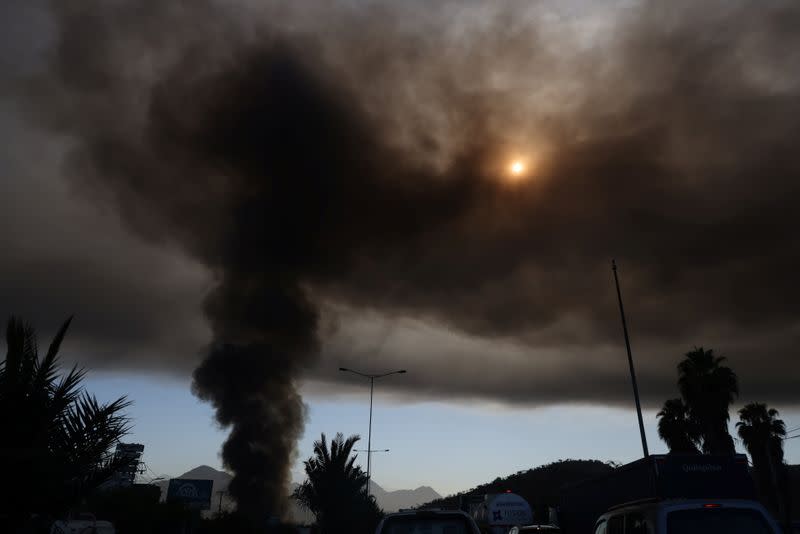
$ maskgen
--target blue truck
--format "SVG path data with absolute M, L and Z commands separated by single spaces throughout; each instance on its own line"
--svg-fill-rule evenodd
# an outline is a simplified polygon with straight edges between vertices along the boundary
M 754 485 L 748 470 L 747 456 L 743 455 L 718 456 L 669 454 L 665 455 L 652 455 L 620 467 L 605 476 L 584 481 L 563 490 L 559 513 L 560 526 L 565 534 L 691 534 L 695 532 L 706 534 L 775 534 L 780 532 L 774 520 L 757 500 Z

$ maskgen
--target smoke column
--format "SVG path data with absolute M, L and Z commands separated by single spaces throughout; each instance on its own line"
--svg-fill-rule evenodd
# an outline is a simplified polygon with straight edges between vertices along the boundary
M 343 276 L 364 253 L 380 256 L 435 229 L 463 207 L 478 180 L 443 178 L 385 142 L 352 94 L 331 83 L 325 67 L 296 42 L 268 36 L 245 45 L 226 33 L 224 46 L 214 49 L 213 42 L 184 42 L 156 50 L 137 42 L 133 51 L 118 48 L 128 38 L 141 39 L 145 27 L 158 36 L 173 29 L 171 15 L 186 23 L 207 7 L 176 15 L 168 8 L 143 8 L 124 3 L 87 10 L 58 7 L 61 33 L 57 68 L 63 73 L 60 82 L 83 112 L 67 118 L 68 130 L 79 134 L 80 142 L 70 156 L 69 173 L 93 194 L 116 202 L 129 225 L 150 239 L 176 242 L 211 269 L 217 282 L 205 302 L 205 312 L 215 336 L 204 360 L 194 373 L 193 392 L 214 406 L 218 422 L 231 431 L 221 451 L 225 465 L 235 473 L 229 489 L 241 512 L 257 521 L 283 510 L 290 463 L 304 423 L 304 406 L 295 386 L 299 375 L 313 364 L 319 352 L 318 313 L 311 294 L 311 285 Z M 208 13 L 203 13 L 204 28 L 215 19 Z M 129 27 L 113 23 L 113 19 L 130 21 Z

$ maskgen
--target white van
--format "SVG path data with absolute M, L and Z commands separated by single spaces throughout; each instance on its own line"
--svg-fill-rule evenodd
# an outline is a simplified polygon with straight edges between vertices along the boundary
M 635 502 L 614 507 L 600 517 L 595 524 L 594 534 L 780 534 L 780 529 L 774 520 L 762 505 L 752 500 L 680 500 L 654 500 Z

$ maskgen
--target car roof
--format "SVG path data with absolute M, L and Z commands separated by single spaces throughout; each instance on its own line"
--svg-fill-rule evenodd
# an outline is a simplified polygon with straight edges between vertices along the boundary
M 760 508 L 760 504 L 754 501 L 745 499 L 717 499 L 709 498 L 707 499 L 649 499 L 620 504 L 610 508 L 600 517 L 605 517 L 633 511 L 643 510 L 647 510 L 655 508 L 669 508 L 692 507 L 711 503 L 729 507 Z
M 453 519 L 457 518 L 462 520 L 469 524 L 469 528 L 473 533 L 478 534 L 479 530 L 473 519 L 466 513 L 457 509 L 425 509 L 415 510 L 403 510 L 385 515 L 378 528 L 378 532 L 382 532 L 387 521 L 391 521 L 397 519 Z
M 455 515 L 469 517 L 466 513 L 460 510 L 450 509 L 413 509 L 411 510 L 401 510 L 397 512 L 390 513 L 385 515 L 386 518 L 400 516 L 426 516 L 428 517 L 438 515 Z

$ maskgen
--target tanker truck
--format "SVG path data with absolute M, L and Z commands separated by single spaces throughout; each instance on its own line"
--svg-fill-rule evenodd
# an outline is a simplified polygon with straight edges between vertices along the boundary
M 531 507 L 525 499 L 518 495 L 510 492 L 485 495 L 483 500 L 472 505 L 470 513 L 483 534 L 507 534 L 512 527 L 533 524 L 533 515 Z

